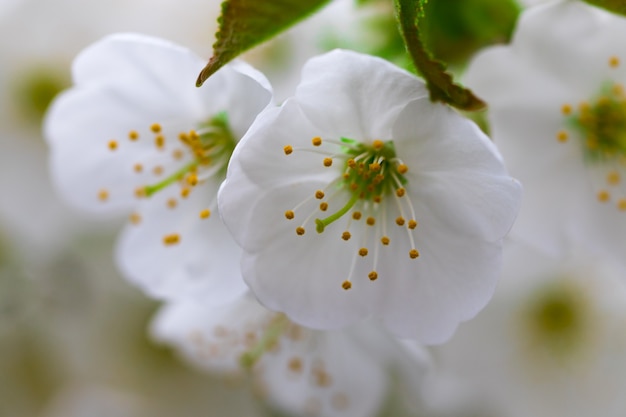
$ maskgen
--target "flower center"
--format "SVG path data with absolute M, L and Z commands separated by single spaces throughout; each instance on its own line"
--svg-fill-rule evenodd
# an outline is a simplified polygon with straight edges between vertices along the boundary
M 27 70 L 25 74 L 20 74 L 18 78 L 12 80 L 11 86 L 14 100 L 13 101 L 17 106 L 17 110 L 20 116 L 33 121 L 39 122 L 42 118 L 49 105 L 55 96 L 69 85 L 68 80 L 55 68 L 38 67 Z
M 606 163 L 616 160 L 620 157 L 626 157 L 626 99 L 622 86 L 618 84 L 605 87 L 601 94 L 591 103 L 580 103 L 578 112 L 572 116 L 571 123 L 582 135 L 585 160 L 591 163 Z
M 561 107 L 561 111 L 565 118 L 567 128 L 556 133 L 557 140 L 562 143 L 568 143 L 571 131 L 575 132 L 578 137 L 584 160 L 590 168 L 592 183 L 596 193 L 597 200 L 602 203 L 608 203 L 613 201 L 619 211 L 626 212 L 626 190 L 622 183 L 622 179 L 626 174 L 626 95 L 622 84 L 611 82 L 605 85 L 598 96 L 592 100 L 581 102 L 576 110 L 568 102 Z M 611 57 L 608 62 L 609 68 L 618 68 L 619 60 L 615 57 Z
M 171 186 L 178 185 L 180 199 L 187 199 L 196 187 L 210 178 L 217 178 L 218 182 L 225 178 L 228 162 L 237 142 L 229 127 L 227 114 L 222 111 L 194 129 L 177 133 L 177 140 L 171 140 L 160 123 L 155 123 L 143 132 L 134 130 L 129 132 L 127 137 L 128 143 L 123 143 L 115 139 L 108 140 L 107 147 L 110 152 L 115 153 L 126 147 L 139 146 L 141 141 L 149 140 L 151 135 L 156 152 L 142 147 L 142 161 L 135 161 L 131 169 L 137 175 L 141 185 L 135 188 L 134 193 L 136 198 L 147 198 Z M 175 232 L 163 236 L 162 243 L 166 246 L 174 246 L 180 243 L 181 235 Z M 208 219 L 216 203 L 214 198 L 207 206 L 201 209 L 198 216 L 200 220 Z M 103 203 L 116 196 L 107 188 L 101 188 L 96 197 Z M 181 203 L 178 198 L 172 197 L 166 201 L 168 209 L 174 209 Z M 135 212 L 130 215 L 131 224 L 141 224 L 141 215 Z M 163 178 L 155 181 L 145 176 Z M 173 128 L 167 127 L 167 131 L 176 132 Z
M 225 178 L 228 162 L 237 142 L 228 125 L 227 115 L 223 112 L 215 116 L 205 123 L 201 124 L 198 130 L 194 130 L 179 133 L 178 138 L 193 157 L 191 161 L 161 181 L 144 187 L 145 196 L 149 196 L 175 182 L 185 180 L 187 186 L 195 186 L 199 183 L 198 169 L 208 171 L 201 173 L 203 178 L 212 177 Z M 151 129 L 155 135 L 155 146 L 160 149 L 165 148 L 165 137 L 162 133 L 160 125 L 152 124 Z M 180 154 L 172 153 L 173 158 L 183 158 Z M 129 136 L 135 133 L 131 132 Z
M 563 284 L 541 289 L 540 293 L 535 295 L 525 314 L 528 329 L 530 336 L 529 341 L 534 344 L 534 349 L 539 349 L 551 356 L 561 357 L 578 352 L 586 336 L 587 326 L 586 318 L 588 314 L 586 301 L 578 288 Z
M 408 182 L 406 175 L 409 169 L 397 156 L 393 141 L 374 140 L 370 142 L 363 142 L 347 138 L 337 140 L 314 137 L 311 142 L 313 147 L 294 148 L 288 144 L 282 149 L 287 156 L 295 152 L 311 152 L 324 155 L 321 166 L 328 169 L 335 166 L 338 176 L 323 189 L 314 191 L 313 195 L 302 201 L 293 208 L 285 212 L 285 218 L 293 221 L 298 211 L 305 211 L 304 220 L 295 229 L 297 236 L 305 235 L 307 223 L 314 219 L 317 233 L 324 233 L 327 227 L 341 219 L 347 219 L 347 226 L 340 236 L 343 241 L 352 241 L 351 225 L 363 219 L 359 241 L 348 278 L 341 284 L 345 290 L 352 288 L 352 277 L 358 259 L 366 258 L 370 252 L 370 248 L 374 246 L 373 267 L 368 277 L 372 282 L 378 279 L 377 265 L 381 246 L 388 247 L 392 241 L 388 232 L 387 221 L 389 210 L 397 213 L 395 224 L 406 231 L 407 239 L 402 239 L 409 243 L 408 255 L 412 259 L 417 259 L 420 253 L 416 250 L 412 232 L 417 226 L 414 209 L 405 186 Z M 310 208 L 312 199 L 321 201 L 312 211 Z

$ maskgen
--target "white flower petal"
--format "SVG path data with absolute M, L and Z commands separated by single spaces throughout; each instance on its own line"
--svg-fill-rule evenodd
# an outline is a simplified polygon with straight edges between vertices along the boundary
M 172 300 L 190 298 L 209 305 L 228 303 L 247 290 L 239 271 L 239 259 L 241 251 L 226 230 L 216 211 L 215 198 L 217 183 L 199 183 L 186 199 L 180 198 L 177 187 L 171 187 L 158 193 L 146 200 L 130 218 L 137 224 L 128 224 L 120 237 L 116 252 L 117 263 L 123 274 L 152 296 Z M 166 236 L 178 236 L 179 242 L 172 244 L 163 243 Z M 201 217 L 208 214 L 204 211 L 209 209 L 208 218 Z
M 315 126 L 320 126 L 349 138 L 361 140 L 389 139 L 393 122 L 398 113 L 410 101 L 428 94 L 423 83 L 410 74 L 382 59 L 344 50 L 336 50 L 309 60 L 303 69 L 302 80 L 296 91 L 296 97 L 306 114 Z
M 474 123 L 457 115 L 454 111 L 441 105 L 433 105 L 424 99 L 409 104 L 401 113 L 394 127 L 394 140 L 397 152 L 406 161 L 414 161 L 407 174 L 409 197 L 418 204 L 428 206 L 428 213 L 438 218 L 438 223 L 443 227 L 450 226 L 456 233 L 469 233 L 489 241 L 500 240 L 511 228 L 521 202 L 521 185 L 507 175 L 500 156 L 493 145 Z M 422 219 L 417 210 L 418 222 L 431 221 L 427 218 Z

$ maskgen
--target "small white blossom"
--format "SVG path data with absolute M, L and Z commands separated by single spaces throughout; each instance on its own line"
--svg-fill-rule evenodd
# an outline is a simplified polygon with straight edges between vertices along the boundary
M 450 336 L 458 323 L 474 316 L 491 297 L 499 272 L 502 238 L 511 226 L 519 206 L 521 186 L 506 173 L 498 152 L 485 135 L 471 122 L 444 106 L 430 102 L 423 82 L 383 60 L 358 53 L 337 50 L 310 60 L 304 67 L 302 81 L 295 94 L 280 107 L 268 109 L 259 116 L 233 154 L 228 176 L 219 193 L 220 210 L 227 225 L 244 250 L 242 275 L 261 302 L 270 309 L 286 313 L 294 321 L 313 328 L 335 329 L 373 315 L 383 321 L 396 335 L 416 338 L 425 343 L 441 342 Z
M 110 212 L 130 214 L 130 220 L 119 241 L 117 252 L 118 263 L 124 275 L 154 296 L 172 299 L 192 296 L 207 302 L 223 302 L 240 294 L 245 288 L 236 266 L 240 252 L 216 214 L 216 195 L 233 148 L 257 115 L 271 101 L 271 92 L 265 77 L 242 62 L 224 67 L 199 90 L 193 83 L 205 61 L 185 49 L 161 40 L 137 35 L 114 35 L 92 45 L 77 57 L 73 67 L 74 87 L 60 96 L 53 104 L 47 116 L 45 131 L 51 150 L 52 175 L 61 193 L 74 205 L 99 213 Z
M 573 244 L 582 244 L 590 250 L 608 254 L 626 266 L 626 141 L 626 48 L 622 42 L 626 37 L 626 20 L 578 1 L 560 1 L 527 10 L 521 17 L 511 45 L 491 48 L 476 57 L 468 70 L 466 83 L 490 104 L 489 120 L 493 137 L 506 159 L 512 174 L 521 180 L 525 188 L 524 204 L 514 230 L 516 235 L 555 254 L 562 253 Z
M 626 389 L 626 340 L 623 329 L 626 324 L 626 292 L 618 272 L 602 257 L 590 256 L 584 248 L 579 248 L 562 257 L 553 257 L 534 248 L 521 245 L 505 246 L 504 271 L 500 286 L 489 306 L 471 322 L 463 325 L 447 344 L 434 348 L 438 371 L 426 385 L 431 390 L 426 396 L 437 409 L 450 411 L 445 415 L 485 415 L 519 417 L 529 416 L 586 417 L 600 413 L 607 417 L 621 417 L 624 413 L 624 393 Z
M 418 395 L 427 360 L 417 347 L 410 351 L 381 329 L 367 323 L 341 331 L 322 332 L 305 328 L 290 321 L 284 314 L 274 313 L 264 308 L 250 296 L 245 296 L 230 304 L 212 308 L 197 303 L 183 302 L 167 304 L 159 313 L 151 328 L 156 339 L 175 345 L 187 359 L 201 368 L 239 378 L 244 370 L 250 371 L 258 394 L 276 408 L 295 415 L 306 415 L 325 417 L 365 417 L 377 414 L 386 397 L 392 370 L 408 376 L 403 382 L 417 384 L 407 388 L 414 397 Z

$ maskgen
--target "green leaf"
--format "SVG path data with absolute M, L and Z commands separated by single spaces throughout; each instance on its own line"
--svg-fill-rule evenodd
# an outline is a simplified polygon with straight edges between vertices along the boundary
M 331 0 L 225 0 L 222 4 L 221 16 L 218 20 L 219 27 L 213 47 L 213 54 L 208 63 L 201 72 L 196 83 L 199 88 L 207 78 L 228 62 L 247 50 L 273 37 L 314 12 Z
M 452 66 L 463 67 L 467 62 L 479 49 L 495 43 L 506 43 L 510 41 L 521 8 L 515 0 L 450 0 L 440 1 L 432 0 L 425 4 L 424 10 L 426 17 L 418 19 L 418 25 L 422 41 L 435 58 L 443 61 Z
M 423 16 L 425 0 L 395 0 L 396 11 L 400 29 L 409 53 L 417 69 L 425 79 L 431 96 L 431 100 L 444 102 L 462 110 L 473 111 L 482 109 L 487 105 L 477 97 L 468 89 L 454 83 L 451 75 L 445 71 L 445 65 L 440 62 L 433 60 L 423 44 L 417 24 L 418 18 Z M 434 1 L 446 1 L 444 0 L 430 0 Z
M 623 15 L 626 15 L 626 0 L 584 0 L 588 3 L 605 9 L 612 12 Z

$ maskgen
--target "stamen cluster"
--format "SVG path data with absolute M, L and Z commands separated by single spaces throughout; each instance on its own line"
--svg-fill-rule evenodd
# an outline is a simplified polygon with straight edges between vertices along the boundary
M 352 287 L 351 278 L 358 257 L 366 257 L 370 252 L 367 246 L 370 241 L 368 227 L 374 227 L 375 240 L 383 246 L 389 246 L 391 241 L 387 228 L 387 211 L 392 209 L 386 204 L 391 200 L 395 201 L 395 210 L 398 215 L 395 220 L 397 226 L 406 228 L 410 244 L 409 257 L 414 260 L 419 256 L 411 231 L 417 227 L 414 209 L 405 187 L 408 181 L 405 176 L 409 169 L 396 155 L 393 141 L 374 140 L 370 143 L 360 142 L 354 139 L 344 138 L 338 140 L 315 137 L 311 140 L 312 148 L 294 148 L 290 145 L 283 146 L 284 155 L 292 155 L 295 151 L 312 152 L 324 155 L 321 167 L 328 168 L 338 165 L 342 167 L 337 177 L 323 189 L 314 191 L 313 195 L 301 202 L 295 207 L 285 212 L 285 219 L 292 220 L 296 217 L 296 212 L 313 199 L 321 200 L 317 209 L 305 216 L 303 221 L 295 229 L 297 236 L 305 235 L 307 223 L 315 217 L 316 231 L 322 234 L 329 225 L 346 216 L 348 220 L 347 227 L 341 234 L 341 239 L 348 241 L 352 238 L 351 227 L 353 222 L 357 222 L 364 218 L 365 228 L 361 243 L 353 260 L 350 275 L 341 285 L 346 291 Z M 375 242 L 373 270 L 367 276 L 372 281 L 378 279 L 377 265 L 380 245 Z M 327 211 L 332 208 L 342 193 L 348 193 L 349 199 L 328 216 Z M 325 150 L 324 143 L 335 149 Z M 342 165 L 334 163 L 338 160 Z

